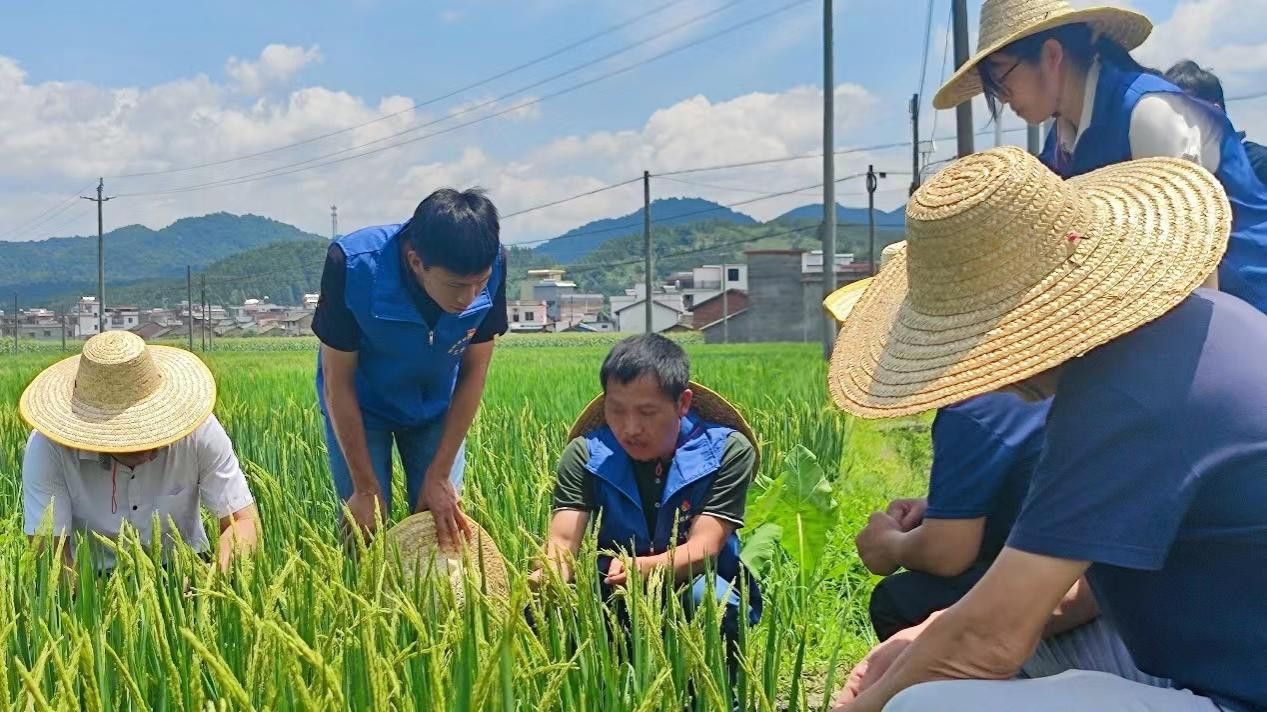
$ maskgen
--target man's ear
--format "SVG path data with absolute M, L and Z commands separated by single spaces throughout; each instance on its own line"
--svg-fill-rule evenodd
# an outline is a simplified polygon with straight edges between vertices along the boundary
M 1040 60 L 1043 66 L 1047 69 L 1053 72 L 1058 69 L 1064 58 L 1064 49 L 1060 42 L 1053 38 L 1049 38 L 1044 43 L 1041 51 Z
M 688 388 L 683 391 L 678 400 L 678 414 L 679 418 L 684 417 L 690 409 L 693 399 L 693 392 Z
M 410 247 L 406 246 L 405 250 L 406 260 L 410 270 L 416 274 L 420 274 L 426 270 L 426 266 L 423 262 L 418 254 Z

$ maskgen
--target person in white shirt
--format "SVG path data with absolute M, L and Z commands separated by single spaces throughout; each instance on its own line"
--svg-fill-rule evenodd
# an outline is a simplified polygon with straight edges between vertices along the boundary
M 1267 312 L 1267 187 L 1256 176 L 1239 133 L 1221 109 L 1188 95 L 1155 70 L 1141 66 L 1129 53 L 1147 39 L 1153 27 L 1148 18 L 1134 11 L 1112 7 L 1075 8 L 1065 0 L 983 0 L 978 50 L 936 94 L 933 103 L 937 109 L 949 109 L 983 92 L 996 118 L 1003 103 L 1030 124 L 1054 120 L 1040 159 L 1065 180 L 1126 161 L 1152 157 L 1175 157 L 1195 162 L 1216 176 L 1228 195 L 1233 221 L 1228 249 L 1217 273 L 1217 287 Z
M 212 413 L 216 392 L 213 376 L 195 355 L 176 348 L 148 346 L 135 334 L 115 331 L 94 336 L 86 342 L 81 355 L 66 359 L 41 372 L 22 393 L 19 412 L 33 429 L 22 460 L 24 531 L 31 540 L 45 545 L 51 537 L 71 563 L 76 534 L 117 537 L 125 524 L 136 530 L 142 542 L 150 540 L 157 522 L 166 549 L 177 537 L 197 552 L 209 552 L 210 543 L 201 519 L 200 506 L 219 520 L 217 561 L 226 570 L 235 556 L 252 552 L 259 544 L 258 511 L 228 436 Z M 114 569 L 113 554 L 104 547 L 94 549 L 95 563 L 102 570 Z

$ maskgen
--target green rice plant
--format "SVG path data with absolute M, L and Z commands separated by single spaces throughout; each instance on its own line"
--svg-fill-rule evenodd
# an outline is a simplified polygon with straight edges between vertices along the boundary
M 262 513 L 263 548 L 224 576 L 183 545 L 167 546 L 126 533 L 116 542 L 77 540 L 74 577 L 62 572 L 58 552 L 30 548 L 22 529 L 20 472 L 27 431 L 15 412 L 21 389 L 40 369 L 64 356 L 57 350 L 0 359 L 0 658 L 0 709 L 201 712 L 209 710 L 441 710 L 641 712 L 730 709 L 724 643 L 718 631 L 719 611 L 707 605 L 691 613 L 662 581 L 636 582 L 619 598 L 630 619 L 621 626 L 615 608 L 598 599 L 597 553 L 591 543 L 582 550 L 574 583 L 553 582 L 537 595 L 526 584 L 549 519 L 553 471 L 573 419 L 598 390 L 597 370 L 611 340 L 568 339 L 568 349 L 516 343 L 518 334 L 497 347 L 482 408 L 468 439 L 469 460 L 464 505 L 496 540 L 513 573 L 509 600 L 490 599 L 474 577 L 465 578 L 461 606 L 446 581 L 398 576 L 384 537 L 348 557 L 337 527 L 339 510 L 329 478 L 322 422 L 314 397 L 314 342 L 298 339 L 224 341 L 204 357 L 220 383 L 216 414 L 232 438 Z M 853 551 L 852 538 L 870 511 L 893 496 L 921 492 L 927 465 L 927 420 L 890 425 L 852 422 L 827 403 L 822 359 L 814 345 L 688 345 L 695 377 L 739 404 L 761 441 L 763 470 L 750 498 L 758 503 L 791 454 L 812 452 L 837 503 L 815 535 L 813 586 L 795 556 L 773 556 L 762 575 L 765 615 L 756 626 L 742 625 L 737 693 L 744 710 L 820 709 L 829 688 L 872 643 L 865 612 L 872 580 Z M 97 575 L 89 555 L 93 546 L 110 546 L 119 562 L 112 576 Z M 743 535 L 778 517 L 776 502 L 752 507 Z M 402 486 L 393 499 L 395 520 L 409 511 Z

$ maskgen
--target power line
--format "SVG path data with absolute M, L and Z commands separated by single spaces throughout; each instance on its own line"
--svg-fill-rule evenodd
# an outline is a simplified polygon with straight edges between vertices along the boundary
M 26 233 L 42 224 L 46 223 L 65 211 L 72 205 L 76 204 L 80 194 L 92 188 L 94 184 L 90 183 L 59 202 L 32 217 L 15 227 L 0 233 L 0 240 L 5 240 Z
M 928 0 L 924 33 L 924 44 L 920 69 L 920 77 L 917 94 L 923 99 L 924 94 L 926 79 L 928 57 L 931 41 L 931 27 L 935 0 Z
M 511 75 L 576 49 L 604 36 L 611 34 L 686 1 L 682 0 L 673 0 L 555 50 L 480 80 L 449 91 L 443 94 L 414 104 L 407 108 L 380 116 L 374 119 L 291 143 L 260 151 L 225 159 L 160 170 L 120 174 L 110 177 L 119 178 L 130 178 L 170 174 L 217 166 L 258 157 L 305 145 L 372 125 L 403 114 L 410 113 Z
M 353 160 L 411 144 L 525 109 L 603 81 L 734 32 L 805 3 L 810 0 L 794 0 L 784 5 L 696 40 L 554 92 L 463 123 L 340 158 L 333 157 L 392 139 L 423 127 L 415 127 L 363 144 L 302 161 L 236 177 L 162 190 L 121 194 L 120 197 L 136 197 L 174 194 L 235 185 L 288 175 Z M 459 114 L 452 114 L 438 121 L 446 120 Z M 651 39 L 655 39 L 667 33 L 662 33 Z M 483 105 L 499 101 L 491 100 Z
M 637 177 L 617 183 L 611 184 L 592 190 L 524 209 L 501 216 L 502 221 L 508 219 L 575 200 L 593 195 L 641 181 L 642 177 Z

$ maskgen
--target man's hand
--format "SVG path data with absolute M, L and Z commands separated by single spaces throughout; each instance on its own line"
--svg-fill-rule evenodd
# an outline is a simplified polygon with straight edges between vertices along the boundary
M 607 573 L 604 579 L 604 583 L 613 586 L 623 586 L 627 584 L 628 576 L 628 572 L 623 561 L 620 557 L 612 557 L 609 566 Z
M 901 499 L 892 501 L 885 512 L 898 522 L 901 531 L 908 532 L 921 524 L 928 506 L 927 499 L 921 498 Z
M 450 480 L 447 469 L 442 474 L 437 471 L 429 470 L 426 474 L 419 502 L 416 511 L 430 511 L 434 517 L 438 544 L 442 550 L 456 551 L 463 540 L 468 541 L 472 538 L 473 534 L 470 524 L 461 510 L 458 493 Z
M 887 640 L 873 648 L 851 671 L 841 691 L 834 702 L 833 712 L 841 712 L 848 709 L 854 699 L 882 677 L 898 657 L 920 633 L 924 626 L 920 625 L 899 632 Z
M 367 536 L 372 536 L 388 515 L 386 502 L 382 495 L 381 491 L 355 490 L 347 502 L 347 506 L 352 518 L 352 522 Z
M 856 536 L 856 545 L 860 556 L 867 569 L 876 574 L 886 576 L 895 572 L 899 566 L 897 547 L 897 541 L 903 533 L 897 520 L 888 514 L 875 512 L 870 515 L 868 525 Z

